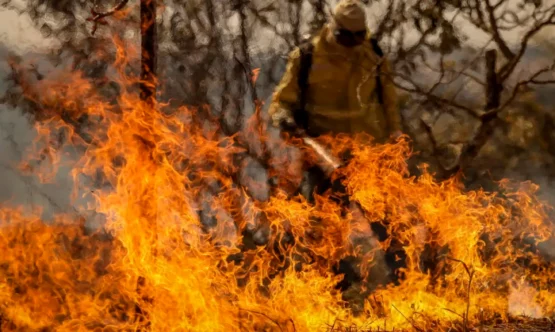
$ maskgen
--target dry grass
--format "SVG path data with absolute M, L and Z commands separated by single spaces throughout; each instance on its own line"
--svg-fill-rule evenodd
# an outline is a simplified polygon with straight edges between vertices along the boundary
M 363 329 L 355 327 L 341 328 L 331 328 L 326 332 L 396 332 L 429 331 L 441 331 L 458 332 L 463 331 L 468 327 L 468 331 L 487 332 L 540 332 L 550 332 L 555 331 L 555 322 L 553 319 L 545 318 L 540 319 L 524 317 L 511 317 L 508 322 L 492 322 L 478 326 L 465 326 L 461 323 L 454 323 L 453 326 L 445 328 L 434 328 L 430 326 L 424 330 L 418 326 L 411 329 Z
M 439 322 L 425 316 L 426 315 L 418 312 L 419 322 L 417 323 L 411 318 L 415 313 L 408 315 L 399 311 L 396 307 L 392 307 L 403 316 L 412 327 L 411 329 L 387 329 L 387 321 L 382 328 L 377 328 L 369 329 L 361 327 L 352 326 L 348 327 L 337 327 L 338 321 L 328 328 L 326 332 L 392 332 L 419 331 L 417 332 L 432 331 L 467 332 L 473 331 L 484 332 L 512 332 L 523 331 L 540 332 L 555 331 L 555 317 L 549 318 L 533 318 L 522 316 L 510 316 L 508 321 L 499 320 L 489 321 L 485 321 L 480 317 L 478 322 L 471 322 L 469 317 L 471 294 L 471 287 L 474 273 L 474 269 L 462 261 L 451 257 L 444 258 L 459 263 L 463 265 L 468 276 L 467 287 L 467 305 L 465 313 L 460 314 L 450 310 L 448 310 L 460 317 L 460 320 L 449 322 Z

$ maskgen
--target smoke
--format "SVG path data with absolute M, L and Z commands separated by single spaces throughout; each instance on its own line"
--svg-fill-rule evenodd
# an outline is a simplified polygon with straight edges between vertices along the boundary
M 532 318 L 542 318 L 543 316 L 542 308 L 534 301 L 535 296 L 537 295 L 537 291 L 531 286 L 523 283 L 520 287 L 511 287 L 508 302 L 509 303 L 508 308 L 509 313 L 514 316 L 524 316 Z
M 23 207 L 28 211 L 40 211 L 43 220 L 50 221 L 55 214 L 71 212 L 78 218 L 83 218 L 97 224 L 98 216 L 87 216 L 86 207 L 92 200 L 83 198 L 83 191 L 77 193 L 77 199 L 72 200 L 71 195 L 74 189 L 74 182 L 70 175 L 72 165 L 82 153 L 76 150 L 62 151 L 59 155 L 61 165 L 53 178 L 45 183 L 35 176 L 25 175 L 20 168 L 30 155 L 37 134 L 30 118 L 19 108 L 13 108 L 3 103 L 0 108 L 0 204 Z M 7 62 L 8 57 L 12 52 L 3 45 L 0 45 L 0 95 L 4 96 L 8 88 L 7 75 L 11 72 Z M 19 55 L 24 59 L 32 59 L 38 68 L 43 68 L 48 71 L 55 70 L 47 61 L 46 55 L 29 52 Z
M 0 153 L 0 201 L 5 202 L 18 206 L 23 205 L 35 209 L 42 209 L 43 217 L 47 220 L 51 218 L 54 213 L 66 210 L 70 205 L 68 197 L 72 187 L 72 181 L 67 176 L 69 170 L 61 170 L 52 183 L 42 183 L 36 178 L 22 175 L 18 168 L 20 162 L 24 160 L 26 151 L 31 147 L 33 139 L 36 135 L 28 120 L 18 109 L 11 110 L 2 105 L 0 112 Z

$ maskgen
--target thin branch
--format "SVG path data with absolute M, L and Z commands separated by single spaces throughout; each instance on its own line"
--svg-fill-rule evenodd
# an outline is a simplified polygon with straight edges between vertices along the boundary
M 255 314 L 262 316 L 266 318 L 273 323 L 279 328 L 279 330 L 283 332 L 283 329 L 279 323 L 280 322 L 278 322 L 266 314 L 261 312 L 256 311 L 242 308 L 239 308 L 239 310 L 241 310 Z
M 473 108 L 466 106 L 444 98 L 436 95 L 427 93 L 424 89 L 417 84 L 409 77 L 402 74 L 398 73 L 394 75 L 399 77 L 413 86 L 413 88 L 407 87 L 397 83 L 398 82 L 393 81 L 393 83 L 396 87 L 405 91 L 423 96 L 427 98 L 431 101 L 434 101 L 438 103 L 451 106 L 468 112 L 471 116 L 475 118 L 479 118 L 480 116 Z
M 475 271 L 474 269 L 471 270 L 465 262 L 449 256 L 446 256 L 446 259 L 461 263 L 466 271 L 469 277 L 469 280 L 467 286 L 467 304 L 466 311 L 464 319 L 464 330 L 469 332 L 468 325 L 469 318 L 470 300 L 471 286 L 473 278 Z
M 483 86 L 486 85 L 486 82 L 474 75 L 468 72 L 471 68 L 471 67 L 476 65 L 476 63 L 482 59 L 486 49 L 494 39 L 490 39 L 483 47 L 481 47 L 476 56 L 472 60 L 467 63 L 461 68 L 457 70 L 445 68 L 446 73 L 448 73 L 453 76 L 449 81 L 444 84 L 449 84 L 454 82 L 461 76 L 466 77 Z M 427 68 L 437 73 L 440 71 L 424 62 Z
M 435 84 L 430 87 L 427 92 L 427 94 L 431 94 L 435 91 L 438 86 L 442 84 L 443 78 L 444 78 L 446 73 L 445 62 L 445 54 L 443 53 L 442 52 L 439 60 L 440 70 L 440 76 L 437 80 Z
M 503 54 L 507 59 L 512 59 L 516 56 L 510 49 L 507 44 L 505 40 L 501 37 L 497 23 L 497 19 L 495 16 L 495 9 L 504 1 L 500 1 L 500 2 L 494 6 L 491 4 L 491 0 L 486 0 L 485 2 L 488 12 L 489 22 L 490 20 L 491 31 L 490 31 L 493 36 L 493 38 Z
M 531 84 L 542 85 L 551 84 L 555 84 L 555 80 L 537 80 L 538 77 L 543 74 L 555 70 L 555 61 L 553 64 L 547 67 L 542 68 L 542 69 L 537 71 L 536 73 L 526 80 L 521 81 L 516 84 L 512 91 L 511 95 L 499 109 L 486 113 L 485 115 L 493 112 L 498 113 L 507 106 L 515 100 L 522 87 Z
M 528 46 L 529 41 L 541 30 L 545 27 L 551 25 L 555 25 L 555 6 L 553 10 L 547 19 L 538 24 L 533 28 L 528 31 L 524 36 L 521 41 L 520 48 L 518 54 L 514 56 L 511 60 L 504 65 L 499 72 L 500 79 L 500 83 L 505 81 L 512 73 L 517 65 L 520 61 L 524 54 Z
M 476 83 L 477 83 L 483 86 L 484 85 L 486 84 L 483 80 L 471 74 L 464 71 L 459 71 L 455 73 L 461 76 L 463 76 L 470 79 Z
M 466 91 L 468 86 L 468 82 L 466 81 L 464 81 L 452 95 L 450 99 L 451 103 L 454 103 L 456 99 L 460 94 L 461 92 Z
M 485 19 L 484 14 L 481 7 L 480 6 L 480 1 L 475 1 L 475 6 L 474 8 L 470 7 L 471 12 L 470 16 L 472 19 L 472 10 L 474 9 L 476 12 L 478 17 L 478 21 L 476 23 L 474 19 L 471 20 L 475 22 L 474 24 L 479 27 L 483 29 L 484 31 L 488 31 L 489 30 L 485 22 Z
M 252 16 L 264 27 L 269 29 L 277 36 L 282 39 L 282 41 L 286 42 L 291 49 L 294 46 L 289 37 L 285 34 L 281 33 L 277 27 L 273 24 L 271 23 L 267 17 L 263 15 L 255 8 L 253 4 L 249 2 L 246 7 L 249 11 Z
M 293 332 L 297 331 L 296 330 L 296 326 L 293 319 L 291 318 L 289 318 L 289 320 L 291 323 L 293 327 Z
M 387 25 L 389 24 L 392 19 L 395 7 L 395 0 L 390 0 L 389 3 L 386 13 L 383 17 L 383 18 L 378 25 L 375 32 L 374 31 L 374 35 L 379 41 L 386 30 Z
M 500 15 L 498 19 L 499 19 L 499 23 L 506 23 L 506 25 L 498 25 L 499 30 L 509 31 L 514 29 L 520 26 L 525 26 L 533 17 L 532 13 L 524 17 L 520 17 L 513 11 L 507 10 Z
M 424 129 L 428 136 L 430 140 L 432 147 L 432 155 L 438 159 L 438 154 L 437 152 L 438 148 L 438 144 L 432 130 L 432 126 L 427 123 L 424 119 L 420 119 L 421 124 L 423 125 Z
M 393 304 L 392 305 L 392 306 L 397 312 L 408 321 L 415 330 L 419 331 L 423 331 L 423 330 L 415 325 L 413 321 L 408 318 Z
M 105 18 L 111 16 L 120 11 L 126 6 L 129 0 L 121 0 L 117 5 L 110 10 L 105 12 L 99 12 L 94 9 L 94 6 L 92 10 L 91 8 L 91 13 L 92 17 L 88 18 L 87 17 L 87 21 L 93 22 L 93 27 L 92 32 L 91 32 L 93 36 L 95 34 L 99 24 L 103 25 L 107 25 Z
M 499 0 L 498 3 L 497 2 L 494 6 L 493 4 L 493 9 L 495 10 L 499 8 L 502 4 L 506 3 L 506 1 L 504 0 Z
M 553 80 L 540 80 L 542 81 L 536 80 L 531 80 L 530 83 L 533 84 L 538 85 L 542 85 L 555 84 L 555 79 L 551 79 Z
M 422 44 L 426 44 L 426 38 L 430 35 L 435 31 L 435 28 L 431 27 L 429 27 L 421 36 L 418 41 L 407 50 L 404 50 L 403 48 L 403 52 L 405 55 L 409 55 L 411 54 L 419 48 Z
M 465 318 L 464 316 L 456 312 L 455 311 L 448 308 L 441 308 L 444 310 L 452 313 L 458 316 L 464 320 Z

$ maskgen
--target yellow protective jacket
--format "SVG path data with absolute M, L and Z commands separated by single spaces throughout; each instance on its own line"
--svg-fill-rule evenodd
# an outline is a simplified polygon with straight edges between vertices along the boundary
M 401 129 L 400 118 L 396 101 L 396 94 L 389 71 L 389 65 L 385 58 L 381 58 L 374 52 L 369 39 L 362 45 L 351 49 L 347 49 L 333 42 L 329 42 L 327 36 L 329 30 L 326 25 L 312 41 L 314 46 L 312 58 L 312 65 L 308 80 L 308 87 L 306 99 L 306 110 L 309 116 L 309 129 L 317 135 L 329 133 L 350 133 L 365 132 L 379 141 L 386 139 L 392 133 Z M 285 73 L 273 96 L 269 109 L 269 114 L 275 124 L 285 114 L 292 115 L 299 107 L 299 96 L 298 75 L 300 64 L 300 50 L 297 48 L 290 53 Z M 384 104 L 383 108 L 379 103 L 376 90 L 376 73 L 378 61 L 383 61 L 381 67 L 381 78 Z

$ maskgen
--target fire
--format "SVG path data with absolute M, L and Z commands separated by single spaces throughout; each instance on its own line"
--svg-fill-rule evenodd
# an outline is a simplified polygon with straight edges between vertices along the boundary
M 54 329 L 58 331 L 105 330 L 286 331 L 344 330 L 356 325 L 359 329 L 442 329 L 478 324 L 516 311 L 546 316 L 554 314 L 555 302 L 552 293 L 553 265 L 540 259 L 531 243 L 544 240 L 553 232 L 548 207 L 536 198 L 537 186 L 527 183 L 515 185 L 505 181 L 503 195 L 481 191 L 465 191 L 456 178 L 437 183 L 425 169 L 419 178 L 410 177 L 406 161 L 411 152 L 406 141 L 383 145 L 366 144 L 368 137 L 321 139 L 338 153 L 349 147 L 354 158 L 341 172 L 352 199 L 359 202 L 364 214 L 355 209 L 343 216 L 340 206 L 327 196 L 318 197 L 315 206 L 279 190 L 266 201 L 251 200 L 248 190 L 238 183 L 234 157 L 244 153 L 246 137 L 254 136 L 256 120 L 248 122 L 252 130 L 244 137 L 222 137 L 216 125 L 199 124 L 200 109 L 184 107 L 164 113 L 165 104 L 150 105 L 141 101 L 134 87 L 137 79 L 124 70 L 137 53 L 116 39 L 116 76 L 122 92 L 115 103 L 99 93 L 96 86 L 79 73 L 62 72 L 26 86 L 26 94 L 43 108 L 42 118 L 36 125 L 38 137 L 22 170 L 50 181 L 63 162 L 60 156 L 84 146 L 71 168 L 75 186 L 74 198 L 89 202 L 48 222 L 40 220 L 41 212 L 3 204 L 1 208 L 0 307 L 2 330 Z M 335 286 L 344 278 L 332 271 L 341 258 L 357 255 L 365 282 L 346 292 L 356 293 L 350 300 Z M 396 259 L 403 262 L 397 283 L 370 285 L 384 276 L 383 252 L 391 247 L 399 248 Z M 282 164 L 291 150 L 265 136 L 264 140 L 276 153 L 270 155 L 270 164 Z M 267 245 L 243 245 L 246 230 L 269 230 Z M 286 162 L 279 181 L 299 181 L 294 176 L 298 162 Z M 369 223 L 383 224 L 390 236 L 378 242 Z M 90 230 L 85 223 L 92 218 L 103 218 L 103 230 Z M 75 129 L 79 118 L 85 116 L 95 124 L 94 128 Z M 521 293 L 523 302 L 514 299 Z

